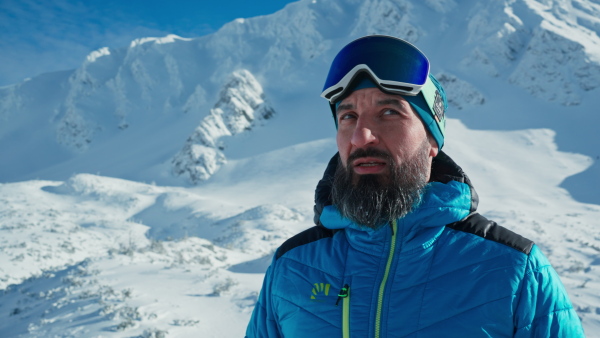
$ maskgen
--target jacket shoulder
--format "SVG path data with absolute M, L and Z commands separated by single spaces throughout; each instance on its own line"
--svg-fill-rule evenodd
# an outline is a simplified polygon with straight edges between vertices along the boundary
M 505 228 L 477 213 L 474 213 L 462 220 L 448 225 L 446 226 L 450 228 L 459 231 L 466 232 L 497 243 L 502 244 L 526 254 L 529 255 L 534 245 L 534 242 L 526 238 L 519 235 L 512 231 Z
M 275 260 L 279 259 L 282 256 L 287 252 L 295 248 L 317 241 L 322 239 L 327 238 L 333 237 L 336 231 L 328 229 L 322 226 L 314 226 L 310 228 L 300 233 L 299 233 L 285 241 L 278 249 L 275 256 Z

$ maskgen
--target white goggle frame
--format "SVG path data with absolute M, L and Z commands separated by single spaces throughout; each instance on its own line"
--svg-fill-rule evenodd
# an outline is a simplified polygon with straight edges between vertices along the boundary
M 336 84 L 326 89 L 322 92 L 321 97 L 327 99 L 331 104 L 335 103 L 338 99 L 344 95 L 348 87 L 359 74 L 365 72 L 383 89 L 389 93 L 416 96 L 425 84 L 420 84 L 406 83 L 397 81 L 383 80 L 377 77 L 377 75 L 365 64 L 359 64 L 353 68 Z

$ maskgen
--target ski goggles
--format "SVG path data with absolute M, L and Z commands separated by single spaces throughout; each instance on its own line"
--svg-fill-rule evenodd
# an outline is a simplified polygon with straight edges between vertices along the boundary
M 430 67 L 428 59 L 418 48 L 403 40 L 389 36 L 377 35 L 372 35 L 355 40 L 343 48 L 336 56 L 330 68 L 321 96 L 333 104 L 344 97 L 349 87 L 357 77 L 363 73 L 368 74 L 382 90 L 394 94 L 414 96 L 420 93 L 428 78 Z

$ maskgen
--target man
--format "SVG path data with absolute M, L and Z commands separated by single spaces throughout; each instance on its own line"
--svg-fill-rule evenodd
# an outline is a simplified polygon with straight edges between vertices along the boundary
M 478 198 L 465 173 L 442 151 L 447 103 L 443 88 L 429 72 L 429 61 L 416 47 L 402 40 L 386 36 L 368 36 L 354 41 L 343 48 L 333 61 L 322 96 L 328 99 L 336 122 L 338 153 L 331 161 L 316 191 L 315 226 L 289 239 L 278 249 L 265 277 L 264 284 L 247 330 L 247 337 L 579 337 L 584 337 L 581 324 L 555 271 L 535 244 L 476 213 Z

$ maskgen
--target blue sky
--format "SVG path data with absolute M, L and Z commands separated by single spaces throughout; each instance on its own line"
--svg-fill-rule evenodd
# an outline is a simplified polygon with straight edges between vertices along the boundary
M 217 30 L 224 24 L 237 18 L 246 18 L 274 13 L 292 0 L 219 0 L 213 1 L 203 0 L 189 1 L 173 0 L 168 1 L 148 0 L 87 0 L 83 1 L 69 0 L 0 0 L 0 86 L 21 82 L 24 79 L 46 72 L 77 68 L 89 52 L 105 46 L 114 47 L 126 46 L 135 38 L 151 36 L 163 36 L 171 33 L 186 37 L 195 37 L 209 34 Z

